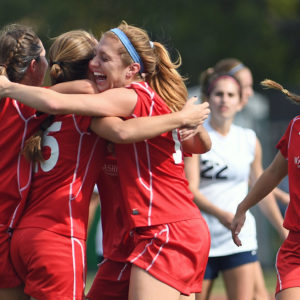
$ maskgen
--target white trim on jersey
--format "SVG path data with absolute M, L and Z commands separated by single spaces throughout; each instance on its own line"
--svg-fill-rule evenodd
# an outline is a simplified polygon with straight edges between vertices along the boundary
M 277 251 L 275 263 L 275 267 L 277 275 L 277 276 L 279 287 L 280 292 L 282 289 L 282 284 L 281 277 L 279 271 L 277 267 L 278 257 L 280 249 L 280 247 L 278 251 Z
M 150 242 L 146 244 L 144 250 L 129 262 L 133 263 L 137 260 L 141 258 L 145 253 L 148 247 L 150 247 L 153 243 L 157 236 L 162 234 L 165 233 L 166 233 L 166 239 L 164 243 L 162 243 L 162 244 L 158 250 L 152 261 L 145 270 L 148 271 L 152 267 L 162 251 L 164 247 L 169 241 L 169 227 L 166 223 L 164 230 L 163 228 L 160 232 L 156 232 Z
M 149 186 L 146 185 L 141 177 L 140 172 L 140 168 L 139 159 L 135 143 L 133 143 L 134 153 L 135 153 L 136 167 L 139 181 L 143 187 L 145 187 L 146 190 L 150 192 L 150 196 L 148 210 L 148 215 L 147 220 L 148 226 L 151 226 L 151 218 L 153 202 L 153 185 L 152 187 L 153 179 L 153 175 L 151 169 L 151 162 L 149 148 L 148 142 L 146 139 L 144 142 L 145 144 L 147 156 L 147 161 L 149 176 Z M 146 88 L 144 85 L 137 82 L 135 82 L 131 85 L 136 85 L 140 87 L 149 94 L 151 101 L 149 116 L 151 116 L 153 111 L 153 108 L 155 104 L 154 98 L 155 94 L 154 92 L 149 90 L 148 88 L 149 88 L 148 84 L 146 82 Z M 137 116 L 133 114 L 134 118 L 135 117 Z
M 85 273 L 85 255 L 84 248 L 81 242 L 81 241 L 76 238 L 71 237 L 72 251 L 73 272 L 73 300 L 78 299 L 78 295 L 76 295 L 77 291 L 76 288 L 77 281 L 76 274 L 76 267 L 75 256 L 76 258 L 74 251 L 75 253 L 75 243 L 76 243 L 80 246 L 81 252 L 81 256 L 83 275 L 83 291 L 85 288 L 85 280 L 86 282 Z
M 30 169 L 28 175 L 28 180 L 26 184 L 22 187 L 21 186 L 20 179 L 21 161 L 22 157 L 22 153 L 21 152 L 24 147 L 28 130 L 28 124 L 32 119 L 36 117 L 35 113 L 28 118 L 25 118 L 21 111 L 18 103 L 16 100 L 12 100 L 12 103 L 16 110 L 19 116 L 24 122 L 24 128 L 21 142 L 20 147 L 20 151 L 18 156 L 17 171 L 17 179 L 18 189 L 20 197 L 20 199 L 22 199 L 22 192 L 27 189 L 28 189 L 31 182 L 32 174 L 32 163 L 30 163 Z M 14 221 L 15 223 L 15 218 L 20 206 L 21 200 L 20 201 L 14 210 L 14 211 L 10 220 L 10 222 L 9 227 L 13 227 Z

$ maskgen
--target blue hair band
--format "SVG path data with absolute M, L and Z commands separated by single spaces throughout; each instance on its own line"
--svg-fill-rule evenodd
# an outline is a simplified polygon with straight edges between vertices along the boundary
M 109 31 L 112 31 L 117 36 L 122 43 L 133 60 L 135 62 L 140 64 L 140 73 L 143 73 L 144 71 L 144 67 L 141 59 L 139 55 L 136 50 L 132 44 L 129 39 L 123 31 L 118 28 L 114 28 Z
M 244 68 L 245 68 L 245 65 L 241 63 L 237 65 L 231 69 L 230 70 L 227 74 L 232 75 L 234 75 L 239 71 Z

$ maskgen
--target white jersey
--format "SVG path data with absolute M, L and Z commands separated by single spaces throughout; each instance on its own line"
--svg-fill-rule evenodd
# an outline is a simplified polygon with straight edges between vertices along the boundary
M 256 135 L 254 131 L 250 129 L 246 129 L 232 124 L 230 131 L 226 136 L 222 136 L 210 126 L 208 121 L 204 125 L 210 136 L 212 143 L 212 149 L 208 152 L 201 155 L 200 162 L 201 176 L 199 190 L 210 201 L 222 209 L 235 214 L 237 206 L 244 198 L 248 191 L 248 184 L 251 164 L 254 160 L 256 144 Z M 243 243 L 242 247 L 237 247 L 232 240 L 231 231 L 221 224 L 214 216 L 204 213 L 203 214 L 211 233 L 211 247 L 209 255 L 211 257 L 228 255 L 241 252 L 257 250 L 256 229 L 255 219 L 249 211 L 244 225 L 239 236 Z

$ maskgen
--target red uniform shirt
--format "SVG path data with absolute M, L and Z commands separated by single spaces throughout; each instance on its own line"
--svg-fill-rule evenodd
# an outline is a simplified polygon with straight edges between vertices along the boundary
M 285 216 L 284 223 L 284 227 L 290 230 L 295 231 L 300 231 L 300 186 L 299 182 L 300 178 L 300 116 L 296 116 L 290 123 L 285 133 L 279 142 L 277 146 L 281 153 L 288 161 L 288 169 L 289 185 L 290 201 Z
M 125 210 L 125 203 L 122 194 L 116 156 L 114 152 L 114 144 L 107 142 L 105 157 L 103 166 L 101 168 L 97 184 L 100 197 L 101 207 L 101 217 L 103 236 L 103 255 L 104 257 L 114 261 L 125 262 L 132 250 L 131 238 L 129 234 L 130 227 L 126 221 Z
M 13 226 L 17 218 L 21 213 L 28 193 L 31 177 L 31 165 L 21 153 L 21 151 L 27 138 L 35 132 L 39 126 L 43 118 L 37 118 L 35 114 L 36 110 L 19 103 L 17 101 L 10 98 L 4 98 L 0 100 L 0 136 L 1 134 L 0 151 L 1 155 L 0 166 L 0 226 L 3 227 Z
M 188 187 L 188 183 L 185 177 L 183 158 L 178 131 L 177 129 L 154 138 L 137 143 L 116 145 L 116 151 L 123 195 L 126 200 L 127 208 L 127 214 L 135 226 L 148 226 L 152 225 L 172 222 L 200 217 L 199 210 L 193 202 L 193 196 Z M 139 97 L 132 117 L 152 116 L 170 113 L 170 110 L 163 100 L 143 81 L 138 83 L 132 83 L 128 88 L 134 89 Z
M 63 116 L 56 116 L 51 126 L 45 131 L 43 153 L 45 161 L 34 166 L 34 173 L 32 183 L 32 187 L 30 191 L 26 207 L 18 228 L 37 227 L 52 231 L 64 235 L 84 239 L 86 238 L 90 197 L 99 174 L 100 165 L 103 157 L 103 140 L 88 130 L 91 118 L 71 115 L 65 115 Z

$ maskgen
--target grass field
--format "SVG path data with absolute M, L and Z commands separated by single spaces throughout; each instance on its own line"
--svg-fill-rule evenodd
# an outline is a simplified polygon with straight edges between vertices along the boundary
M 270 299 L 276 299 L 273 297 L 276 285 L 276 275 L 274 271 L 264 271 L 264 275 L 267 288 L 270 294 Z M 224 286 L 220 276 L 216 281 L 214 285 L 211 300 L 216 300 L 227 299 L 223 296 L 225 296 Z M 96 272 L 90 272 L 87 274 L 87 278 L 86 291 L 88 291 L 89 290 Z

